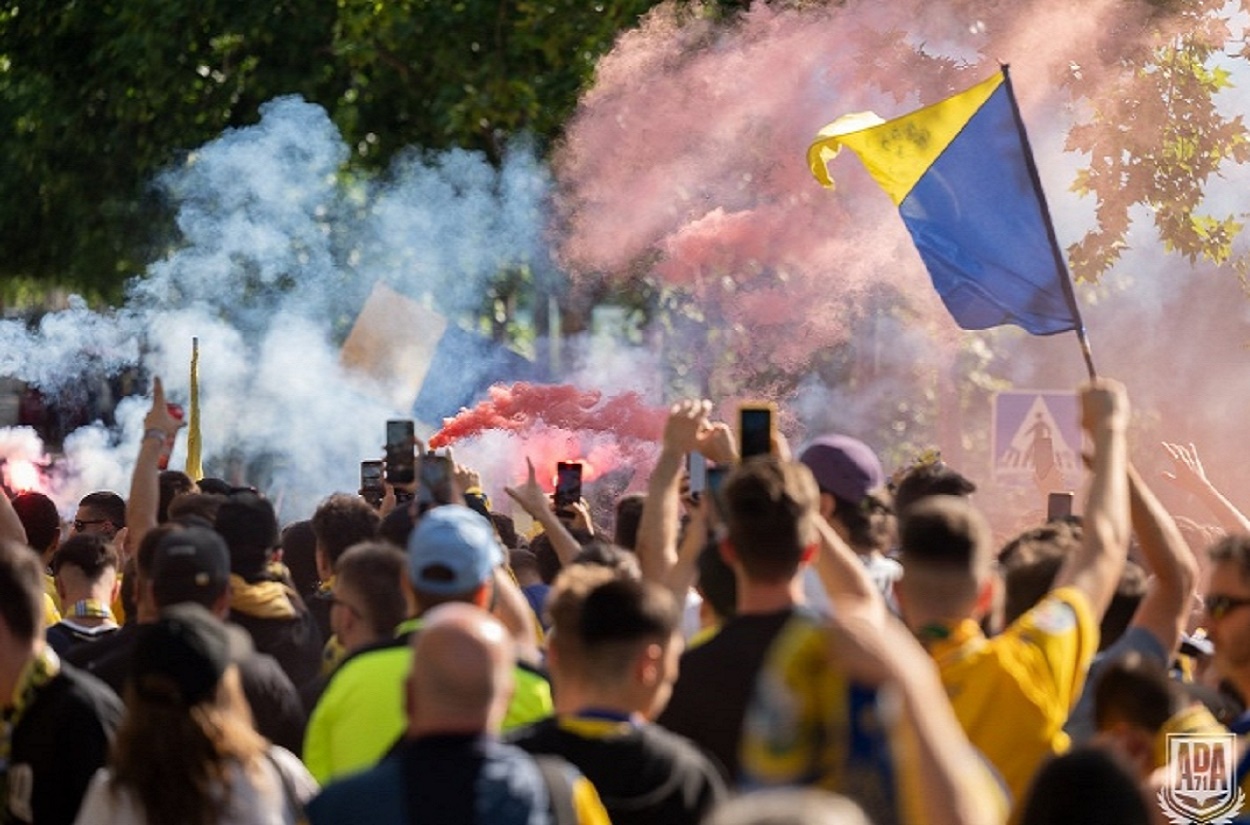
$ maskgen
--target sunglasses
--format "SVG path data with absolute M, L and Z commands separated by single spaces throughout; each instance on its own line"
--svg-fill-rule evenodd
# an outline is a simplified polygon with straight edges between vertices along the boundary
M 72 522 L 75 532 L 82 532 L 86 527 L 101 524 L 111 523 L 109 519 L 84 520 L 76 519 Z
M 1236 608 L 1250 605 L 1250 598 L 1242 598 L 1225 595 L 1206 595 L 1203 600 L 1205 611 L 1212 619 L 1218 620 L 1223 618 L 1229 613 Z

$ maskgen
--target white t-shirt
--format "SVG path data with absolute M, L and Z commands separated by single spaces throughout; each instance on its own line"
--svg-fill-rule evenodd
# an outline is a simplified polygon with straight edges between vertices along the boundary
M 259 760 L 260 773 L 244 771 L 240 765 L 231 770 L 230 807 L 219 821 L 219 825 L 297 825 L 297 814 L 288 803 L 286 786 L 302 806 L 317 792 L 318 786 L 300 760 L 287 750 L 277 746 L 270 746 L 268 759 Z M 116 825 L 157 825 L 149 822 L 136 795 L 128 788 L 113 789 L 109 786 L 113 775 L 108 768 L 101 768 L 92 778 L 74 825 L 96 825 L 101 822 Z M 275 769 L 275 764 L 286 778 L 286 785 Z

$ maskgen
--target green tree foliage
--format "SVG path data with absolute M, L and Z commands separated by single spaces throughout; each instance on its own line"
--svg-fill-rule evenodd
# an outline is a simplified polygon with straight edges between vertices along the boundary
M 478 148 L 497 160 L 507 138 L 523 131 L 546 143 L 558 135 L 597 59 L 655 0 L 555 0 L 508 2 L 481 0 L 403 0 L 399 2 L 290 0 L 256 3 L 249 0 L 110 0 L 71 2 L 4 0 L 0 5 L 0 121 L 6 161 L 0 169 L 0 280 L 63 284 L 103 298 L 116 298 L 125 279 L 140 272 L 170 240 L 168 213 L 149 186 L 155 174 L 227 128 L 255 122 L 259 103 L 281 94 L 298 94 L 327 107 L 364 169 L 384 166 L 398 148 Z
M 1228 65 L 1250 55 L 1245 45 L 1237 54 L 1224 53 L 1232 38 L 1228 4 L 1211 0 L 1162 3 L 1169 16 L 1145 21 L 1146 46 L 1122 52 L 1106 65 L 1074 63 L 1067 84 L 1075 98 L 1088 100 L 1091 114 L 1069 131 L 1065 149 L 1089 155 L 1089 165 L 1079 171 L 1072 190 L 1095 199 L 1097 226 L 1067 249 L 1072 270 L 1078 279 L 1095 280 L 1113 266 L 1125 248 L 1133 206 L 1144 205 L 1151 211 L 1156 231 L 1166 250 L 1180 254 L 1193 264 L 1201 259 L 1218 265 L 1231 264 L 1244 272 L 1246 261 L 1235 257 L 1233 243 L 1244 227 L 1234 214 L 1214 215 L 1202 211 L 1205 187 L 1227 161 L 1242 163 L 1250 159 L 1250 144 L 1242 115 L 1225 116 L 1217 106 L 1217 94 L 1231 86 Z

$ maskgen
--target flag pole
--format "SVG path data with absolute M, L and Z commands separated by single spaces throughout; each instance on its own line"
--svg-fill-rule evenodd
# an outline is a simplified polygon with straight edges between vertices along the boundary
M 199 358 L 198 337 L 192 337 L 192 353 L 190 367 L 190 406 L 185 471 L 196 483 L 203 478 L 202 459 L 202 445 L 200 429 L 200 408 L 198 378 L 198 364 Z
M 1097 379 L 1097 374 L 1088 337 L 1067 265 L 1059 245 L 1023 120 L 1011 82 L 1008 64 L 1000 64 L 1013 115 L 1024 150 L 1024 159 L 1040 208 L 1056 268 L 1063 276 L 1059 278 L 1065 299 L 1077 323 L 1076 334 L 1090 379 Z

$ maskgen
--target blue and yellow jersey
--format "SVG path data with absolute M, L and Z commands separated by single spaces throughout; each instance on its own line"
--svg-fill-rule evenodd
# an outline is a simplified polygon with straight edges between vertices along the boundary
M 828 629 L 815 614 L 799 613 L 788 623 L 773 643 L 757 681 L 756 692 L 744 720 L 741 754 L 743 784 L 746 789 L 793 785 L 815 786 L 852 797 L 877 822 L 909 821 L 902 816 L 899 767 L 887 729 L 879 714 L 876 690 L 851 683 L 830 649 Z
M 1083 690 L 1086 673 L 1098 646 L 1098 625 L 1081 590 L 1063 587 L 1051 593 L 998 636 L 987 640 L 977 623 L 968 619 L 946 628 L 926 628 L 924 642 L 936 662 L 955 713 L 973 745 L 985 755 L 1001 775 L 1015 801 L 1024 799 L 1032 778 L 1047 757 L 1067 751 L 1070 741 L 1063 729 L 1068 714 Z

